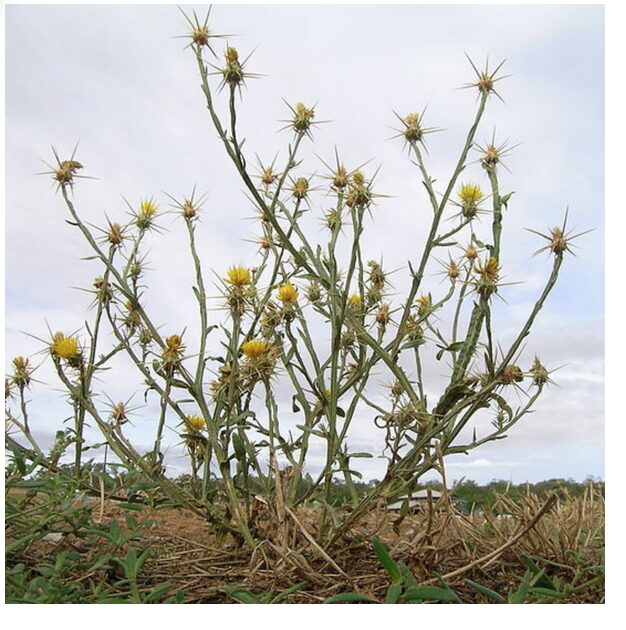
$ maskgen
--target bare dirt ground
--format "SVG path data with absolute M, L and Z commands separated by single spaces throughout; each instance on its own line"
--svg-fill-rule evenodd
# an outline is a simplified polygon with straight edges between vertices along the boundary
M 376 535 L 387 545 L 393 558 L 406 564 L 420 584 L 440 584 L 436 574 L 443 576 L 465 603 L 488 601 L 465 584 L 464 579 L 469 578 L 505 596 L 517 587 L 525 570 L 523 556 L 532 557 L 552 577 L 575 583 L 582 562 L 602 562 L 604 501 L 592 496 L 579 499 L 554 500 L 549 504 L 531 496 L 519 507 L 502 498 L 502 506 L 509 510 L 508 518 L 497 518 L 491 514 L 464 516 L 453 510 L 428 510 L 405 518 L 380 510 L 354 526 L 347 535 L 325 550 L 314 543 L 318 522 L 316 508 L 302 508 L 279 527 L 275 514 L 268 509 L 261 519 L 257 533 L 260 541 L 255 550 L 240 546 L 229 534 L 220 539 L 209 533 L 205 521 L 187 509 L 145 509 L 131 513 L 140 520 L 149 521 L 145 535 L 136 545 L 150 548 L 151 554 L 142 574 L 143 585 L 148 587 L 170 580 L 173 591 L 184 591 L 186 603 L 234 603 L 227 589 L 244 588 L 257 595 L 271 592 L 277 593 L 299 582 L 306 582 L 289 600 L 294 603 L 320 603 L 331 596 L 347 592 L 360 592 L 382 603 L 391 580 L 372 549 L 371 536 Z M 68 536 L 60 540 L 40 541 L 28 551 L 33 563 L 40 556 L 68 547 L 86 552 L 86 541 Z M 567 598 L 568 603 L 601 603 L 604 598 L 604 584 L 581 588 Z M 95 516 L 105 522 L 115 519 L 122 523 L 127 510 L 114 503 L 96 504 L 92 504 Z

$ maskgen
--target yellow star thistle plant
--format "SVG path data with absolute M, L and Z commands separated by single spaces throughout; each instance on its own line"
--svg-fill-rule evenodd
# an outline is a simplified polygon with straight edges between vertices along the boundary
M 444 182 L 430 173 L 429 138 L 438 128 L 424 125 L 425 108 L 398 118 L 397 143 L 404 146 L 420 183 L 418 203 L 420 224 L 400 269 L 387 270 L 371 225 L 385 196 L 374 191 L 378 168 L 370 174 L 364 160 L 345 166 L 337 150 L 325 175 L 305 174 L 304 165 L 331 143 L 308 149 L 321 122 L 313 108 L 296 101 L 285 121 L 288 137 L 267 163 L 255 153 L 253 133 L 244 142 L 240 104 L 249 95 L 240 89 L 250 75 L 234 46 L 225 46 L 222 69 L 211 65 L 219 39 L 208 22 L 192 15 L 185 35 L 213 131 L 239 179 L 232 195 L 242 187 L 256 219 L 254 260 L 249 267 L 237 264 L 222 272 L 217 291 L 208 284 L 201 254 L 212 250 L 197 213 L 204 198 L 172 199 L 186 246 L 176 262 L 188 257 L 193 276 L 188 293 L 196 300 L 197 312 L 182 306 L 164 316 L 153 311 L 144 263 L 160 210 L 154 198 L 129 206 L 130 221 L 92 230 L 73 195 L 84 165 L 73 158 L 57 161 L 48 172 L 65 205 L 68 223 L 87 240 L 90 264 L 96 266 L 94 314 L 78 337 L 59 333 L 41 343 L 71 401 L 73 425 L 69 446 L 74 454 L 73 487 L 94 490 L 82 452 L 105 442 L 132 478 L 149 483 L 160 495 L 206 518 L 216 540 L 228 536 L 257 550 L 262 535 L 273 550 L 311 558 L 288 515 L 304 505 L 319 505 L 320 522 L 309 529 L 318 549 L 330 550 L 349 533 L 365 526 L 381 501 L 412 493 L 433 470 L 444 476 L 446 458 L 501 439 L 529 412 L 553 373 L 537 360 L 525 366 L 524 347 L 577 235 L 564 225 L 540 236 L 553 261 L 542 290 L 515 334 L 498 335 L 492 304 L 509 286 L 501 282 L 503 231 L 507 225 L 511 195 L 500 180 L 502 160 L 514 147 L 491 140 L 482 148 L 475 138 L 494 92 L 501 64 L 491 71 L 487 63 L 470 84 L 477 93 L 476 111 L 447 169 L 451 177 Z M 125 430 L 127 406 L 119 404 L 104 414 L 100 396 L 109 397 L 103 382 L 121 356 L 131 364 L 145 396 L 147 427 L 154 427 L 154 442 L 146 450 Z M 27 359 L 16 358 L 14 377 L 5 383 L 16 422 L 35 462 L 48 458 L 29 430 L 24 401 L 15 397 L 35 384 Z M 185 434 L 191 472 L 190 480 L 174 484 L 169 471 L 167 430 Z M 381 452 L 352 453 L 356 424 L 380 431 Z M 376 483 L 357 490 L 354 482 L 363 472 L 361 458 L 375 454 L 386 468 Z M 338 479 L 345 483 L 351 510 L 334 509 Z M 491 429 L 481 419 L 482 410 L 492 408 L 502 415 Z M 479 150 L 476 169 L 481 183 L 460 180 L 472 169 L 472 152 Z M 392 225 L 398 232 L 417 228 L 397 214 Z M 181 318 L 168 324 L 181 334 L 162 335 L 166 318 Z M 393 390 L 381 396 L 380 382 L 393 383 Z M 279 526 L 258 527 L 269 514 Z M 45 464 L 54 471 L 63 452 Z M 314 221 L 323 221 L 325 227 L 312 233 Z M 261 171 L 249 171 L 255 156 Z M 91 431 L 101 431 L 97 441 L 91 442 Z M 207 156 L 214 170 L 222 163 Z M 324 185 L 326 196 L 311 194 Z M 524 398 L 508 398 L 523 388 Z M 471 221 L 479 212 L 489 220 Z

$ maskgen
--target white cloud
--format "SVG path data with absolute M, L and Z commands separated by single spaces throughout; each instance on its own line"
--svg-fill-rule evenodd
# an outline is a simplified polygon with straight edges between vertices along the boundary
M 479 458 L 465 462 L 452 461 L 446 465 L 450 468 L 466 468 L 468 469 L 477 468 L 512 467 L 520 466 L 520 462 L 502 461 L 494 461 L 484 458 Z

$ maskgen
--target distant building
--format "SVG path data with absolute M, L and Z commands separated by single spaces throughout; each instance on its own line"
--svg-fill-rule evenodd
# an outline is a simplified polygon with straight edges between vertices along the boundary
M 400 511 L 402 508 L 404 503 L 408 501 L 409 512 L 415 512 L 426 506 L 428 503 L 430 494 L 433 504 L 439 501 L 442 495 L 441 491 L 433 490 L 421 490 L 414 492 L 409 496 L 397 497 L 393 503 L 388 504 L 387 509 L 391 511 Z

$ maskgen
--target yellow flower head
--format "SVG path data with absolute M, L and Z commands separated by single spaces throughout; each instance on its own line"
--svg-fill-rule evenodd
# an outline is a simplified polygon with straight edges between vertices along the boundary
M 430 309 L 432 304 L 432 300 L 430 295 L 423 295 L 417 299 L 418 311 L 419 314 L 422 315 Z
M 140 206 L 139 213 L 141 217 L 148 218 L 153 218 L 156 214 L 158 210 L 158 206 L 153 199 L 146 199 L 141 201 Z
M 80 354 L 80 347 L 77 339 L 71 336 L 67 337 L 62 332 L 58 332 L 53 336 L 53 341 L 50 347 L 51 354 L 56 357 L 69 360 L 77 358 Z
M 244 267 L 240 266 L 231 266 L 227 272 L 225 280 L 227 283 L 232 285 L 236 287 L 241 287 L 246 286 L 251 284 L 252 280 L 250 270 Z
M 152 198 L 150 199 L 145 199 L 141 200 L 138 210 L 134 213 L 135 223 L 140 230 L 149 230 L 153 225 L 153 221 L 156 217 L 158 210 L 158 206 Z
M 205 420 L 201 416 L 195 415 L 188 415 L 185 420 L 185 425 L 187 430 L 192 433 L 196 433 L 201 431 L 206 428 L 206 424 Z
M 246 358 L 250 360 L 257 360 L 266 356 L 270 349 L 270 345 L 267 341 L 255 339 L 243 343 L 242 350 Z
M 12 362 L 16 371 L 27 371 L 29 368 L 29 359 L 21 356 L 16 356 Z
M 298 297 L 298 289 L 290 283 L 285 283 L 278 288 L 277 294 L 277 298 L 282 302 L 287 305 L 295 303 Z
M 360 295 L 355 293 L 348 297 L 348 305 L 352 308 L 356 310 L 356 309 L 360 309 L 362 305 L 362 300 Z
M 477 272 L 485 282 L 493 283 L 497 282 L 499 278 L 500 266 L 498 261 L 495 257 L 491 257 L 482 263 L 479 263 L 477 267 Z
M 481 188 L 477 184 L 469 183 L 465 183 L 460 186 L 457 193 L 462 203 L 467 205 L 474 206 L 481 202 L 484 198 Z
M 227 62 L 227 63 L 232 64 L 237 63 L 239 59 L 238 52 L 235 48 L 228 46 L 226 49 L 225 54 L 225 58 Z
M 185 348 L 182 339 L 182 335 L 175 334 L 166 338 L 165 343 L 165 347 L 162 352 L 162 357 L 164 362 L 171 365 L 176 366 L 182 361 Z

